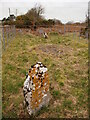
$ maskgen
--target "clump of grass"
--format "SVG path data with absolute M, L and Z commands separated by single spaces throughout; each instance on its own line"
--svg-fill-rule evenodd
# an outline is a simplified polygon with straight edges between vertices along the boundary
M 51 32 L 50 35 L 54 35 L 54 36 L 59 34 L 56 32 Z
M 83 77 L 81 80 L 82 87 L 83 87 L 87 86 L 87 82 L 88 78 L 87 77 Z
M 69 77 L 69 78 L 74 79 L 76 78 L 76 75 L 74 71 L 69 71 L 69 75 L 68 73 Z
M 63 106 L 64 108 L 73 109 L 72 101 L 71 100 L 67 100 L 67 99 L 63 101 Z
M 60 81 L 62 82 L 59 82 L 59 86 L 62 87 L 60 86 L 64 86 L 64 82 Z
M 54 78 L 56 81 L 59 77 L 60 79 L 60 76 L 61 74 L 59 69 L 58 69 L 56 70 L 55 70 L 54 74 Z
M 43 106 L 40 111 L 37 112 L 36 116 L 40 116 L 39 115 L 49 111 L 49 108 L 45 106 Z
M 29 39 L 34 37 L 30 34 L 27 34 L 27 38 L 29 38 Z
M 11 64 L 6 64 L 5 69 L 5 71 L 11 70 L 15 70 L 16 68 L 17 67 Z
M 52 59 L 50 57 L 46 57 L 43 59 L 43 63 L 47 66 L 48 66 L 49 70 L 52 64 Z M 52 69 L 52 68 L 51 67 L 51 69 Z
M 26 77 L 26 70 L 24 69 L 20 69 L 20 73 L 25 75 Z
M 13 82 L 12 82 L 8 84 L 7 83 L 7 88 L 6 92 L 8 92 L 14 94 L 18 93 L 19 89 L 19 88 L 16 83 L 14 85 Z
M 61 107 L 60 106 L 56 106 L 55 110 L 56 112 L 60 112 L 61 111 Z
M 78 96 L 78 101 L 79 103 L 83 103 L 84 101 L 84 97 L 85 97 L 83 93 L 80 93 Z
M 29 54 L 28 57 L 29 60 L 31 65 L 35 63 L 39 60 L 37 54 L 34 52 L 33 52 Z
M 60 98 L 60 92 L 55 90 L 53 90 L 52 93 L 53 97 L 56 98 Z
M 50 67 L 53 68 L 56 66 L 55 62 L 54 64 L 53 62 Z
M 18 61 L 20 62 L 24 62 L 22 63 L 28 62 L 28 59 L 26 55 L 18 55 Z

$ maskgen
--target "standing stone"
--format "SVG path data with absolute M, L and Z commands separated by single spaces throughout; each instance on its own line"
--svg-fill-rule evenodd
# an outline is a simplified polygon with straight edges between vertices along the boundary
M 31 116 L 31 114 L 36 114 L 37 111 L 40 110 L 41 107 L 45 105 L 49 105 L 48 104 L 50 100 L 49 85 L 49 80 L 46 66 L 44 65 L 40 62 L 36 63 L 35 65 L 31 66 L 31 67 L 24 83 L 23 92 L 25 100 L 26 105 L 28 112 Z

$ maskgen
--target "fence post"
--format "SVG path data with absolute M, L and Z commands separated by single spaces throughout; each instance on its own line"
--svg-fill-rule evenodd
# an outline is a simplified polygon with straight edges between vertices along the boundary
M 12 29 L 13 35 L 13 39 L 14 37 L 14 24 L 13 27 L 13 31 Z
M 79 40 L 80 42 L 80 38 L 81 28 L 80 26 L 79 33 Z
M 11 38 L 13 41 L 13 26 L 11 26 Z
M 2 42 L 1 42 L 1 30 L 0 30 L 0 119 L 2 119 Z M 1 28 L 0 28 L 1 29 Z
M 8 31 L 8 26 L 6 29 L 7 41 L 7 46 L 8 44 L 8 38 L 9 40 Z
M 1 55 L 2 55 L 2 41 L 1 41 L 1 33 L 0 33 L 0 59 L 1 59 Z M 1 32 L 1 31 L 0 31 Z
M 5 41 L 4 30 L 4 25 L 2 28 L 2 32 L 3 42 L 4 51 L 5 49 Z
M 0 119 L 2 119 L 2 21 L 0 24 Z
M 13 30 L 13 26 L 11 26 L 11 27 L 12 39 L 12 41 L 14 37 Z
M 88 112 L 89 116 L 90 119 L 90 0 L 88 3 L 88 49 L 89 47 L 88 52 L 88 59 L 89 57 L 88 61 L 89 59 L 88 66 L 89 69 L 88 72 L 89 70 L 88 75 L 89 75 L 88 78 L 89 78 L 88 81 L 88 88 L 89 86 L 88 91 L 88 105 L 89 111 L 88 109 L 89 113 Z
M 9 26 L 9 37 L 11 42 L 11 36 L 12 38 L 11 33 L 11 26 Z
M 73 31 L 73 40 L 75 36 L 75 31 Z
M 15 38 L 16 33 L 16 29 L 14 24 L 13 29 L 13 34 Z
M 1 34 L 0 36 L 0 46 L 1 44 Z
M 14 24 L 14 31 L 16 37 L 16 28 Z
M 69 25 L 68 27 L 68 37 L 69 35 Z
M 65 36 L 66 29 L 65 24 L 64 27 L 64 34 Z
M 15 37 L 14 28 L 15 30 L 15 25 L 13 25 L 12 34 L 13 32 L 13 39 Z

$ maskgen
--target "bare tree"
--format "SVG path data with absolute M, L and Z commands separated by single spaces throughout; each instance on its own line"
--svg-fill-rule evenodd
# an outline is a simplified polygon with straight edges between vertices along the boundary
M 38 4 L 34 4 L 36 5 L 26 13 L 26 16 L 32 21 L 37 22 L 43 19 L 42 15 L 44 12 L 44 7 L 43 9 L 42 5 Z
M 44 7 L 43 9 L 42 5 L 38 4 L 36 4 L 34 8 L 36 9 L 36 12 L 38 16 L 42 15 L 44 12 Z

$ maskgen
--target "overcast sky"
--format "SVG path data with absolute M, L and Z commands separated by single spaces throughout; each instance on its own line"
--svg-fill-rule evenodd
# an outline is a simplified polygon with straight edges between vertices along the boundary
M 48 19 L 49 18 L 54 18 L 59 19 L 64 23 L 69 22 L 67 21 L 81 22 L 85 20 L 85 17 L 87 13 L 88 9 L 88 4 L 89 0 L 0 0 L 0 19 L 4 18 L 2 17 L 7 17 L 9 16 L 9 12 L 8 8 L 10 8 L 11 12 L 11 14 L 16 14 L 16 8 L 17 10 L 17 15 L 25 14 L 28 10 L 32 8 L 37 3 L 42 5 L 45 9 L 44 17 Z

